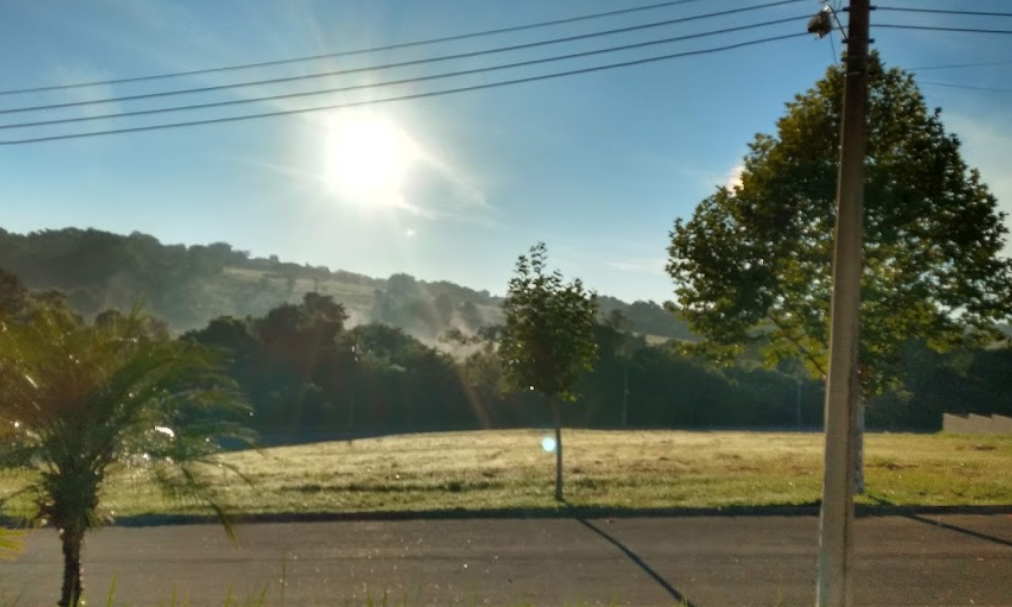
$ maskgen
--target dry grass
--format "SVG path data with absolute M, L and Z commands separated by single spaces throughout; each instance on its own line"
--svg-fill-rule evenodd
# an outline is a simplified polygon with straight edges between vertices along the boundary
M 644 337 L 648 346 L 657 346 L 666 344 L 674 339 L 674 338 L 658 335 L 649 334 L 644 336 Z
M 293 301 L 300 299 L 303 293 L 318 290 L 323 294 L 333 296 L 348 308 L 361 314 L 366 314 L 375 301 L 376 286 L 343 281 L 337 278 L 325 278 L 317 281 L 307 278 L 300 277 L 295 280 L 292 289 L 288 289 L 286 278 L 280 274 L 247 268 L 227 267 L 222 271 L 229 277 L 251 283 L 258 283 L 265 279 L 267 287 L 274 291 L 276 297 Z M 496 318 L 502 314 L 498 306 L 477 304 L 478 309 L 485 318 Z
M 318 288 L 324 293 L 337 297 L 341 301 L 355 308 L 367 307 L 373 303 L 375 287 L 369 285 L 347 282 L 330 278 L 323 279 L 315 282 L 310 279 L 301 277 L 296 279 L 291 290 L 291 294 L 297 294 L 300 298 L 302 293 L 312 291 Z M 289 293 L 285 276 L 253 269 L 233 267 L 227 267 L 223 270 L 227 276 L 252 283 L 257 283 L 266 278 L 266 284 L 280 296 Z
M 239 512 L 258 513 L 520 509 L 553 507 L 554 455 L 541 450 L 542 431 L 517 430 L 411 435 L 234 453 L 226 456 L 254 481 L 251 488 L 234 477 L 222 475 L 222 493 Z M 565 430 L 564 435 L 568 500 L 574 505 L 616 508 L 666 508 L 811 504 L 820 498 L 822 435 L 788 433 Z M 967 505 L 1012 504 L 1012 437 L 887 434 L 868 434 L 866 445 L 866 472 L 869 495 L 863 501 L 882 499 L 897 505 Z M 115 477 L 106 494 L 106 505 L 120 514 L 187 512 L 187 506 L 165 501 L 153 491 L 124 474 Z

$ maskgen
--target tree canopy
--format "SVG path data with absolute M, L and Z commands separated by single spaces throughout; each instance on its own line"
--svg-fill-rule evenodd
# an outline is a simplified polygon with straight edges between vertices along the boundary
M 580 373 L 590 370 L 597 353 L 594 331 L 597 308 L 596 295 L 587 292 L 579 279 L 566 284 L 558 271 L 549 273 L 547 269 L 547 248 L 542 242 L 531 248 L 529 255 L 519 257 L 503 308 L 506 320 L 500 343 L 500 354 L 504 362 L 508 379 L 515 388 L 534 390 L 551 397 L 574 401 L 573 387 Z
M 598 346 L 595 331 L 598 309 L 596 294 L 585 290 L 580 279 L 565 284 L 560 271 L 549 272 L 547 268 L 547 247 L 543 242 L 530 248 L 529 254 L 520 256 L 503 305 L 505 324 L 500 336 L 499 353 L 505 373 L 506 383 L 516 390 L 536 392 L 548 397 L 552 409 L 555 434 L 556 472 L 555 499 L 563 500 L 562 444 L 560 401 L 575 401 L 574 387 L 580 375 L 590 371 L 597 356 Z
M 224 439 L 250 439 L 244 427 L 248 411 L 234 383 L 221 372 L 221 355 L 191 342 L 170 341 L 157 335 L 138 313 L 106 316 L 102 322 L 87 326 L 63 310 L 41 307 L 21 322 L 0 321 L 0 428 L 0 468 L 23 468 L 28 474 L 29 483 L 21 492 L 31 497 L 33 519 L 50 521 L 60 532 L 64 555 L 64 577 L 60 605 L 68 607 L 80 601 L 82 592 L 80 551 L 85 533 L 107 518 L 99 511 L 103 487 L 112 467 L 126 465 L 177 497 L 189 498 L 224 513 L 208 477 L 222 466 L 214 457 Z
M 1012 316 L 1012 260 L 1000 256 L 1008 230 L 993 194 L 961 157 L 959 138 L 945 130 L 939 109 L 929 109 L 912 76 L 896 68 L 886 68 L 875 54 L 869 60 L 870 89 L 865 204 L 865 235 L 860 344 L 862 388 L 867 396 L 894 384 L 901 350 L 910 339 L 920 339 L 936 350 L 995 339 L 997 324 Z M 697 349 L 727 362 L 750 344 L 757 346 L 771 365 L 790 359 L 804 359 L 813 375 L 825 374 L 841 114 L 843 73 L 833 66 L 813 88 L 789 102 L 774 134 L 758 134 L 749 146 L 739 187 L 721 188 L 702 201 L 688 220 L 677 219 L 671 234 L 667 270 L 674 281 L 679 313 L 704 340 Z

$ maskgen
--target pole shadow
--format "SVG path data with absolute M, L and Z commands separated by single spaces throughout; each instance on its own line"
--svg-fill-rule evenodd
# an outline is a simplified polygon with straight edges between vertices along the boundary
M 931 519 L 915 514 L 905 514 L 904 517 L 912 520 L 926 524 L 943 528 L 952 531 L 1008 547 L 1012 547 L 1012 541 L 990 535 L 948 523 Z
M 620 550 L 645 573 L 649 576 L 656 582 L 675 600 L 677 605 L 683 605 L 687 607 L 700 607 L 689 600 L 657 572 L 638 555 L 615 538 L 584 518 L 577 516 L 575 520 Z
M 976 531 L 941 521 L 934 520 L 912 512 L 899 514 L 904 518 L 925 524 L 938 527 L 1003 546 L 1012 547 L 1012 541 Z M 894 506 L 891 502 L 876 496 L 871 496 L 874 501 L 881 505 Z

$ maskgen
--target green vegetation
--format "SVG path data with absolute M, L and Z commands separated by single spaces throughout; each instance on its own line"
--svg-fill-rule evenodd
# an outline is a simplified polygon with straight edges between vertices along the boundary
M 676 285 L 680 321 L 653 302 L 626 303 L 597 295 L 549 270 L 543 243 L 520 258 L 504 299 L 443 281 L 427 282 L 399 272 L 385 279 L 249 256 L 225 243 L 165 246 L 151 236 L 73 229 L 18 235 L 0 231 L 0 514 L 51 525 L 59 531 L 64 561 L 60 606 L 74 607 L 83 595 L 81 552 L 86 532 L 117 516 L 215 513 L 230 532 L 224 505 L 241 514 L 547 514 L 676 512 L 681 509 L 813 506 L 821 495 L 823 439 L 819 434 L 584 429 L 820 425 L 826 354 L 842 73 L 837 66 L 811 90 L 790 102 L 775 135 L 758 134 L 745 159 L 741 186 L 720 188 L 672 230 L 667 268 Z M 1012 350 L 1002 336 L 1012 312 L 1012 259 L 1001 257 L 1009 232 L 995 198 L 962 159 L 958 138 L 945 132 L 939 110 L 929 111 L 911 76 L 872 57 L 860 378 L 872 427 L 937 429 L 941 412 L 1012 414 Z M 1012 437 L 872 434 L 866 443 L 866 506 L 1005 505 L 1012 503 Z M 17 534 L 0 528 L 0 559 L 19 549 Z M 276 447 L 249 451 L 250 426 L 263 432 Z M 563 462 L 562 426 L 582 428 L 567 431 L 568 467 Z M 555 440 L 544 445 L 545 431 L 514 428 L 551 427 Z M 140 316 L 138 301 L 145 301 L 156 317 Z M 562 503 L 564 469 L 570 477 L 566 504 Z
M 344 306 L 352 324 L 375 322 L 391 325 L 431 344 L 446 331 L 455 328 L 469 333 L 501 321 L 500 297 L 444 281 L 424 282 L 401 272 L 384 279 L 324 267 L 280 261 L 276 256 L 256 259 L 224 242 L 192 246 L 162 244 L 152 236 L 137 232 L 124 236 L 98 230 L 69 228 L 61 230 L 48 230 L 22 235 L 0 230 L 0 267 L 18 276 L 36 290 L 59 290 L 77 312 L 88 318 L 108 308 L 128 310 L 142 297 L 148 310 L 179 332 L 197 329 L 223 315 L 237 318 L 262 316 L 283 303 L 298 303 L 307 292 L 332 296 Z M 614 298 L 602 298 L 602 311 L 620 310 L 629 318 L 632 331 L 667 338 L 691 338 L 686 326 L 654 302 L 626 303 Z
M 0 408 L 0 469 L 17 469 L 24 484 L 14 494 L 22 496 L 23 517 L 37 522 L 47 521 L 59 530 L 65 562 L 60 606 L 75 606 L 82 595 L 81 552 L 86 532 L 102 524 L 108 516 L 101 509 L 109 471 L 126 466 L 132 478 L 223 514 L 211 473 L 217 472 L 219 440 L 243 438 L 246 434 L 236 423 L 226 421 L 230 416 L 241 421 L 248 413 L 233 382 L 221 372 L 220 356 L 194 343 L 168 340 L 151 332 L 149 324 L 136 312 L 128 316 L 104 313 L 94 325 L 86 325 L 64 310 L 43 307 L 20 320 L 4 320 L 4 309 L 0 307 L 0 386 L 4 387 Z
M 530 249 L 529 254 L 520 256 L 503 305 L 505 322 L 499 342 L 498 354 L 508 383 L 513 390 L 520 392 L 527 390 L 545 396 L 551 408 L 555 438 L 552 448 L 556 456 L 555 500 L 563 501 L 563 481 L 562 402 L 573 403 L 577 398 L 573 391 L 581 375 L 591 370 L 598 354 L 598 345 L 594 333 L 597 310 L 596 294 L 585 290 L 580 279 L 564 285 L 561 273 L 547 271 L 547 249 L 543 242 Z
M 867 168 L 865 172 L 864 236 L 858 374 L 862 399 L 903 390 L 905 378 L 900 373 L 905 348 L 914 340 L 938 352 L 959 348 L 986 347 L 1002 337 L 997 325 L 1012 316 L 1012 259 L 1002 256 L 1009 231 L 995 197 L 961 158 L 959 138 L 945 132 L 940 110 L 930 111 L 911 74 L 884 67 L 876 53 L 869 58 Z M 833 65 L 813 88 L 788 103 L 775 135 L 758 134 L 749 146 L 739 187 L 722 187 L 700 203 L 689 220 L 677 219 L 672 233 L 667 270 L 675 282 L 680 315 L 703 340 L 686 349 L 728 364 L 750 347 L 770 366 L 793 365 L 817 378 L 827 377 L 836 199 L 844 69 Z M 855 485 L 859 494 L 863 485 L 859 428 Z
M 4 528 L 0 528 L 0 560 L 5 560 L 13 558 L 21 549 L 20 534 L 13 530 Z
M 541 440 L 550 431 L 514 430 L 408 435 L 239 452 L 225 455 L 225 461 L 242 469 L 252 484 L 223 476 L 220 487 L 238 513 L 344 513 L 390 511 L 564 510 L 554 501 L 551 474 L 555 455 L 542 451 Z M 812 505 L 820 498 L 822 439 L 820 434 L 652 431 L 601 431 L 568 429 L 567 499 L 573 506 L 612 509 L 666 509 L 711 507 Z M 1006 464 L 1012 456 L 1012 437 L 876 434 L 867 436 L 867 493 L 858 503 L 877 504 L 879 499 L 897 505 L 983 505 L 1012 503 L 1012 472 Z M 119 516 L 198 512 L 193 507 L 170 500 L 149 486 L 136 480 L 128 469 L 112 475 L 104 500 Z M 5 479 L 4 485 L 18 482 L 16 477 Z
M 349 327 L 351 313 L 334 296 L 310 292 L 296 303 L 279 305 L 262 316 L 218 318 L 183 338 L 227 350 L 228 372 L 249 399 L 256 414 L 250 421 L 271 443 L 353 435 L 488 428 L 529 427 L 551 423 L 549 408 L 529 393 L 507 393 L 504 370 L 497 352 L 500 331 L 486 326 L 462 345 L 443 342 L 437 350 L 400 329 L 376 322 Z M 821 381 L 799 378 L 792 364 L 766 369 L 758 352 L 747 351 L 733 367 L 720 368 L 680 351 L 677 344 L 653 343 L 629 331 L 628 322 L 612 313 L 593 328 L 599 357 L 593 369 L 579 376 L 574 391 L 579 397 L 575 406 L 563 408 L 564 426 L 608 428 L 622 427 L 817 426 L 821 423 L 823 397 Z M 905 385 L 868 402 L 869 428 L 938 430 L 942 412 L 1012 415 L 1012 348 L 958 349 L 939 355 L 921 342 L 910 342 L 903 348 L 898 372 Z M 26 290 L 17 278 L 0 270 L 0 280 L 10 284 L 0 290 L 0 304 L 31 310 L 38 306 L 66 306 L 59 292 Z M 165 324 L 149 318 L 147 331 L 167 337 Z
M 884 67 L 875 53 L 869 60 L 870 90 L 865 235 L 860 352 L 862 389 L 868 397 L 903 384 L 899 368 L 905 346 L 915 339 L 935 350 L 987 346 L 1000 336 L 996 326 L 1012 317 L 1012 259 L 1001 256 L 1009 233 L 996 199 L 961 158 L 959 138 L 945 132 L 939 109 L 930 112 L 910 73 Z M 787 104 L 787 114 L 777 122 L 777 135 L 757 134 L 744 161 L 740 187 L 719 189 L 698 206 L 689 221 L 676 220 L 669 251 L 668 271 L 675 282 L 680 314 L 704 340 L 696 350 L 729 360 L 751 344 L 771 365 L 802 361 L 816 377 L 825 377 L 831 270 L 843 74 L 835 65 L 814 87 Z

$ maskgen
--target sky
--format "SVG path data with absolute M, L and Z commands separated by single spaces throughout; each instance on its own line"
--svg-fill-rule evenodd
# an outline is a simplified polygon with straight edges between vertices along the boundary
M 516 257 L 541 240 L 548 244 L 551 264 L 605 295 L 661 302 L 672 298 L 672 283 L 663 271 L 670 228 L 716 188 L 731 183 L 755 133 L 772 132 L 786 102 L 821 78 L 842 47 L 838 34 L 833 40 L 804 37 L 597 72 L 447 95 L 228 123 L 0 147 L 0 227 L 19 233 L 72 226 L 151 234 L 167 243 L 204 244 L 223 241 L 253 254 L 383 277 L 402 271 L 427 280 L 443 279 L 503 294 Z M 353 86 L 358 90 L 189 111 L 0 130 L 0 141 L 364 102 L 711 48 L 803 31 L 809 16 L 823 7 L 813 0 L 755 9 L 763 0 L 708 0 L 569 24 L 344 57 L 185 77 L 0 96 L 0 125 L 123 112 Z M 369 48 L 641 6 L 659 0 L 310 0 L 268 1 L 0 0 L 0 90 L 112 80 Z M 1008 110 L 1012 92 L 949 87 L 942 84 L 1008 89 L 1012 70 L 1012 35 L 874 29 L 874 44 L 887 64 L 910 68 L 1005 60 L 999 65 L 917 71 L 929 106 L 941 106 L 946 127 L 960 136 L 966 161 L 979 168 L 1006 211 L 1012 211 L 1012 113 Z M 650 29 L 427 64 L 184 95 L 13 113 L 4 110 L 344 70 L 471 52 L 746 7 L 753 10 Z M 693 34 L 788 18 L 788 23 L 549 63 L 383 87 L 367 85 Z M 1012 19 L 877 10 L 874 23 L 1012 29 Z M 1002 11 L 1012 9 L 1008 0 L 886 0 L 896 7 Z

